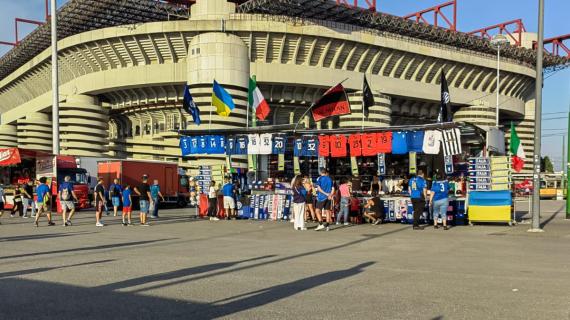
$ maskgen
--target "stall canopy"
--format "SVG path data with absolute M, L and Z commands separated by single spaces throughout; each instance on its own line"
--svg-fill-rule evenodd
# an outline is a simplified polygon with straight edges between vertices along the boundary
M 18 148 L 6 148 L 4 149 L 0 149 L 0 166 L 7 166 L 16 165 L 20 163 L 21 162 L 20 153 Z

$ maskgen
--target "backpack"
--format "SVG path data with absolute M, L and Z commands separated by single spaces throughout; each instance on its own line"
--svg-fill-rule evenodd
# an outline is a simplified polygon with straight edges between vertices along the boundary
M 69 201 L 71 198 L 71 192 L 69 191 L 70 187 L 68 184 L 67 186 L 62 189 L 61 196 L 62 200 L 67 201 Z

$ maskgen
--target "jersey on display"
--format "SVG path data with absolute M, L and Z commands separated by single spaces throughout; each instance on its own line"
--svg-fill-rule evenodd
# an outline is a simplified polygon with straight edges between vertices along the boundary
M 426 154 L 439 154 L 441 146 L 442 135 L 441 131 L 437 130 L 427 130 L 424 135 L 423 148 L 423 152 Z
M 190 138 L 188 137 L 182 137 L 180 140 L 180 147 L 182 154 L 182 156 L 186 156 L 192 153 L 191 151 L 191 147 Z
M 452 129 L 443 130 L 442 134 L 443 136 L 443 150 L 444 156 L 456 155 L 462 153 L 461 138 L 461 131 L 457 128 Z
M 350 157 L 355 157 L 362 156 L 362 152 L 361 135 L 359 134 L 353 134 L 349 136 L 349 137 Z
M 393 132 L 392 139 L 392 153 L 395 154 L 407 154 L 408 152 L 408 137 L 407 139 L 408 133 L 404 131 L 399 131 L 397 132 Z
M 237 136 L 236 139 L 235 146 L 233 150 L 233 154 L 236 155 L 246 155 L 248 152 L 248 137 L 246 136 Z
M 189 138 L 190 148 L 190 153 L 193 154 L 198 154 L 199 148 L 199 137 L 195 136 Z
M 377 134 L 375 133 L 366 133 L 361 135 L 362 147 L 362 156 L 376 156 L 378 152 L 377 151 L 378 147 L 377 146 Z
M 206 136 L 199 136 L 198 139 L 198 147 L 196 151 L 197 154 L 206 154 L 208 149 L 208 137 Z
M 282 136 L 276 136 L 274 137 L 273 138 L 273 148 L 272 153 L 275 154 L 285 154 L 286 146 L 286 137 Z
M 377 133 L 377 153 L 391 153 L 392 151 L 392 132 L 380 132 L 382 133 Z
M 235 141 L 236 141 L 235 137 L 229 137 L 225 140 L 227 140 L 226 145 L 226 155 L 232 155 L 234 151 L 235 147 Z
M 318 155 L 321 157 L 328 157 L 330 154 L 330 136 L 321 135 L 320 137 L 319 135 L 319 140 Z
M 296 138 L 294 144 L 294 155 L 295 157 L 299 157 L 302 155 L 303 149 L 303 139 L 299 138 Z
M 408 151 L 411 152 L 422 152 L 423 150 L 424 131 L 411 131 L 413 132 L 408 132 Z
M 262 154 L 267 155 L 272 153 L 272 146 L 273 148 L 272 141 L 272 134 L 268 133 L 266 134 L 261 134 L 260 137 L 260 143 L 259 154 Z
M 212 136 L 207 136 L 207 142 L 206 153 L 209 154 L 221 154 L 225 153 L 225 137 L 216 135 L 210 135 Z
M 347 140 L 346 136 L 342 135 L 337 135 L 333 136 L 330 136 L 330 146 L 331 156 L 334 157 L 346 157 L 347 155 Z
M 308 137 L 304 137 L 303 140 L 303 148 L 301 154 L 302 156 L 309 157 L 317 157 L 318 155 L 318 138 L 315 136 L 310 136 Z
M 260 136 L 257 134 L 249 134 L 248 137 L 248 154 L 259 154 L 260 150 Z

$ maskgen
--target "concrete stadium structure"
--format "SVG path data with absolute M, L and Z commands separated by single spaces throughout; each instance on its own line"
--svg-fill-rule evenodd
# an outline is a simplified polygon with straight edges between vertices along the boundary
M 181 109 L 184 85 L 188 84 L 201 113 L 203 124 L 214 129 L 245 127 L 249 76 L 253 74 L 273 109 L 267 124 L 296 123 L 309 105 L 330 86 L 343 80 L 350 93 L 353 114 L 318 125 L 333 127 L 362 126 L 360 101 L 363 74 L 367 74 L 377 102 L 364 125 L 383 126 L 434 122 L 438 114 L 440 94 L 439 84 L 440 72 L 444 70 L 449 83 L 456 121 L 469 122 L 486 129 L 495 123 L 495 94 L 498 89 L 501 96 L 501 121 L 520 121 L 520 133 L 527 156 L 533 154 L 534 100 L 532 90 L 536 73 L 532 64 L 533 50 L 521 48 L 506 49 L 502 64 L 501 88 L 496 88 L 496 55 L 487 40 L 458 33 L 459 41 L 448 41 L 450 31 L 385 15 L 366 13 L 325 0 L 286 0 L 273 1 L 253 0 L 237 3 L 224 0 L 197 0 L 188 11 L 151 0 L 109 1 L 71 0 L 58 11 L 62 27 L 59 44 L 61 120 L 61 153 L 69 155 L 163 160 L 174 161 L 187 168 L 196 165 L 195 158 L 181 158 L 177 129 L 197 129 L 189 115 Z M 50 49 L 46 39 L 50 24 L 36 30 L 0 60 L 0 146 L 51 151 L 51 127 Z M 229 118 L 221 117 L 211 112 L 211 88 L 214 78 L 233 95 L 237 107 Z M 360 23 L 343 17 L 372 14 L 370 22 Z M 203 156 L 199 164 L 224 162 L 223 157 Z M 546 64 L 557 64 L 556 57 L 546 55 Z M 392 22 L 401 24 L 400 29 L 386 27 Z M 246 167 L 246 159 L 237 159 L 238 165 Z M 404 27 L 416 31 L 406 34 L 400 31 Z M 112 5 L 116 10 L 104 11 Z

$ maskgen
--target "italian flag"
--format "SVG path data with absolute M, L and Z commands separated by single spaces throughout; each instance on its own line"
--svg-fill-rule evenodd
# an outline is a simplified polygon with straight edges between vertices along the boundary
M 249 91 L 248 102 L 249 106 L 255 110 L 256 116 L 259 120 L 265 120 L 271 111 L 269 106 L 258 87 L 255 79 L 250 77 L 249 86 Z
M 515 127 L 513 123 L 511 123 L 510 140 L 510 150 L 512 154 L 512 166 L 515 172 L 519 172 L 523 169 L 524 165 L 525 155 L 521 142 L 516 132 Z

